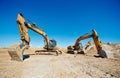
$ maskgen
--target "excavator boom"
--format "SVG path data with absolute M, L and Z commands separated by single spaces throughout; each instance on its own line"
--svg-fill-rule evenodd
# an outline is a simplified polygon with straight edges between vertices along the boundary
M 76 41 L 74 46 L 79 46 L 79 43 L 80 41 L 91 37 L 93 35 L 86 35 L 88 36 L 84 35 L 82 36 L 80 36 Z

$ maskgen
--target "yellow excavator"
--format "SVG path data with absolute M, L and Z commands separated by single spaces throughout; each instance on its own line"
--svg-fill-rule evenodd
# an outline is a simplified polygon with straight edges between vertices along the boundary
M 85 54 L 85 49 L 83 49 L 83 45 L 82 47 L 80 41 L 83 40 L 90 38 L 93 38 L 97 51 L 97 52 L 101 58 L 102 57 L 105 58 L 106 56 L 106 54 L 104 50 L 102 50 L 101 42 L 96 31 L 97 30 L 92 30 L 92 34 L 88 34 L 88 33 L 79 37 L 76 41 L 74 45 L 72 46 L 68 46 L 67 49 L 68 51 L 66 52 L 70 53 L 75 54 L 73 53 L 78 53 Z
M 42 35 L 42 36 L 44 39 L 45 44 L 44 48 L 44 52 L 56 52 L 57 55 L 62 53 L 63 52 L 58 49 L 56 49 L 57 44 L 55 40 L 49 40 L 49 39 L 46 33 L 35 24 L 34 23 L 30 23 L 27 21 L 25 19 L 21 13 L 19 13 L 17 19 L 17 23 L 20 31 L 21 39 L 22 43 L 18 45 L 15 49 L 9 49 L 9 51 L 8 51 L 13 60 L 16 60 L 23 61 L 25 57 L 24 58 L 24 53 L 26 49 L 29 49 L 30 45 L 29 47 L 30 42 L 30 38 L 28 34 L 28 29 L 30 29 L 41 35 Z

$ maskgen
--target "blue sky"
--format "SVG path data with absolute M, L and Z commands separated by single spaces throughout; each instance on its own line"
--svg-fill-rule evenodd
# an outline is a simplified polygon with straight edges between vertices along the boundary
M 3 47 L 8 47 L 9 45 L 21 42 L 20 39 L 20 35 L 17 23 L 16 22 L 17 14 L 20 13 L 21 13 L 27 18 L 33 22 L 35 22 L 39 27 L 45 31 L 50 39 L 54 39 L 56 40 L 58 45 L 62 47 L 66 47 L 69 45 L 73 45 L 78 37 L 88 32 L 91 32 L 92 29 L 96 29 L 102 42 L 105 42 L 120 43 L 120 1 L 118 0 L 0 0 L 0 11 L 1 9 L 0 16 L 0 46 Z M 31 45 L 34 47 L 43 47 L 43 45 L 44 45 L 42 36 L 30 30 L 29 29 L 29 34 L 31 38 Z M 92 41 L 92 39 L 89 39 L 81 41 L 83 44 L 86 43 L 88 42 L 86 41 Z

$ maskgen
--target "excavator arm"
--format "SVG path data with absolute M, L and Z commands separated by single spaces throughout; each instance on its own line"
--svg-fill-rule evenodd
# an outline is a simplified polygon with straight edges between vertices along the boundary
M 99 51 L 103 48 L 101 46 L 101 42 L 96 31 L 94 30 L 92 30 L 92 37 L 94 41 L 96 48 L 98 52 L 99 55 Z
M 18 14 L 17 21 L 20 32 L 22 43 L 24 45 L 29 45 L 30 41 L 30 38 L 28 34 L 28 29 L 25 25 L 25 21 L 22 15 L 23 14 Z

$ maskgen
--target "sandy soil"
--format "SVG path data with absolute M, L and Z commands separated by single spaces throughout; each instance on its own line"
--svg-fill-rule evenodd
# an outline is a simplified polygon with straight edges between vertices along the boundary
M 31 49 L 26 52 L 26 54 L 29 54 L 30 56 L 29 58 L 24 60 L 23 62 L 13 61 L 12 62 L 11 58 L 8 53 L 7 49 L 0 48 L 0 78 L 120 78 L 120 60 L 119 58 L 107 59 L 92 57 L 94 56 L 85 55 L 77 54 L 79 55 L 69 54 L 68 54 L 64 52 L 63 53 L 62 55 L 56 56 L 55 52 L 49 55 L 43 55 L 45 54 L 39 55 L 35 55 L 34 50 L 35 52 L 35 49 Z M 65 52 L 65 49 L 64 50 Z

